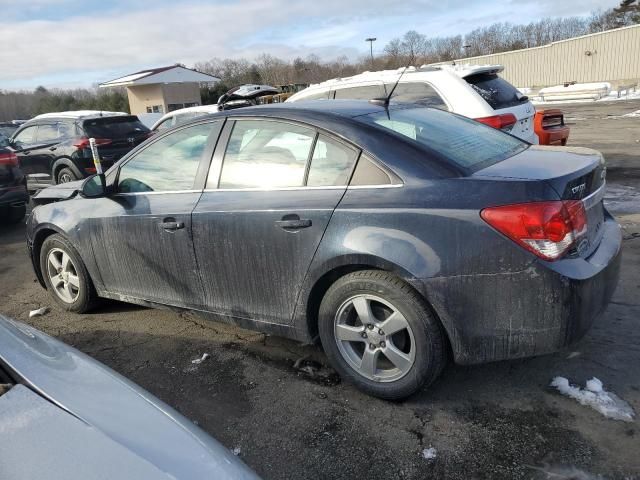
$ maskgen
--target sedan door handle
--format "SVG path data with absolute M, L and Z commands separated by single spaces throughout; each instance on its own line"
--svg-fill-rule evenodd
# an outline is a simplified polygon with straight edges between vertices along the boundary
M 184 222 L 169 221 L 165 221 L 165 222 L 160 223 L 161 228 L 168 231 L 174 231 L 179 229 L 183 229 L 185 226 Z
M 275 221 L 276 225 L 286 230 L 294 230 L 311 227 L 313 222 L 309 219 L 297 219 L 290 219 Z
M 52 146 L 48 149 L 51 151 L 53 151 L 57 150 L 57 147 L 56 146 Z

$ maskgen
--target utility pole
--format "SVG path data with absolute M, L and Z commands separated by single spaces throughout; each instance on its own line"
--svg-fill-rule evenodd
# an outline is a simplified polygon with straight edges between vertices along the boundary
M 374 70 L 374 66 L 373 47 L 373 42 L 377 40 L 377 38 L 373 37 L 368 37 L 370 38 L 366 38 L 365 41 L 370 43 L 370 48 L 371 62 L 371 66 L 372 70 Z

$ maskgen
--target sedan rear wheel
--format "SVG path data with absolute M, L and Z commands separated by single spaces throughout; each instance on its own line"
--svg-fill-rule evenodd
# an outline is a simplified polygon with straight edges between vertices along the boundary
M 402 280 L 387 272 L 379 271 L 362 271 L 349 274 L 339 279 L 329 288 L 322 301 L 319 313 L 319 330 L 323 347 L 330 361 L 343 378 L 367 393 L 384 399 L 397 400 L 404 398 L 432 383 L 442 371 L 447 361 L 446 339 L 442 327 L 420 295 Z
M 45 240 L 40 251 L 40 265 L 43 278 L 48 289 L 57 303 L 66 310 L 79 313 L 83 313 L 91 309 L 96 303 L 97 295 L 85 266 L 76 250 L 66 238 L 58 234 L 54 234 Z
M 340 353 L 353 369 L 366 378 L 380 382 L 392 382 L 401 378 L 409 372 L 415 363 L 415 340 L 411 327 L 399 309 L 379 296 L 364 294 L 351 297 L 343 303 L 336 314 L 334 324 L 334 337 Z

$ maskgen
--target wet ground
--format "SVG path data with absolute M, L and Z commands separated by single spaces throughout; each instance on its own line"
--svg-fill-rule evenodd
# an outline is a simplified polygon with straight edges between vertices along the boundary
M 0 312 L 29 323 L 97 358 L 176 408 L 230 448 L 239 448 L 241 458 L 266 479 L 331 478 L 481 479 L 580 478 L 640 479 L 640 420 L 630 423 L 612 421 L 547 387 L 554 376 L 560 375 L 582 385 L 594 375 L 640 413 L 640 117 L 616 117 L 640 109 L 640 101 L 563 106 L 572 128 L 570 144 L 598 148 L 606 154 L 609 168 L 609 203 L 624 228 L 624 257 L 621 282 L 611 305 L 584 339 L 569 350 L 538 358 L 470 367 L 449 366 L 437 384 L 402 403 L 390 403 L 367 397 L 341 381 L 328 366 L 321 349 L 204 320 L 191 315 L 110 303 L 90 315 L 69 315 L 56 308 L 36 282 L 25 252 L 23 227 L 0 226 Z M 53 306 L 49 314 L 28 320 L 28 311 L 43 306 Z M 423 459 L 422 451 L 432 446 L 438 451 L 435 459 Z M 212 356 L 197 366 L 190 362 L 206 352 Z

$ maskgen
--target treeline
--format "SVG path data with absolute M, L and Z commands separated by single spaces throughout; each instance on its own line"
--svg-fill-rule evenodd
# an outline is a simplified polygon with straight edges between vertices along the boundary
M 112 89 L 108 90 L 86 89 L 63 90 L 57 89 L 49 90 L 41 86 L 30 92 L 23 91 L 17 92 L 0 91 L 0 120 L 27 119 L 42 113 L 75 110 L 97 110 L 129 112 L 128 100 L 124 89 Z
M 215 58 L 205 62 L 196 63 L 195 69 L 222 78 L 214 87 L 201 88 L 203 104 L 215 104 L 219 96 L 234 86 L 249 83 L 261 83 L 275 85 L 283 85 L 295 83 L 316 83 L 330 78 L 350 76 L 364 71 L 397 68 L 407 65 L 420 65 L 453 60 L 461 58 L 540 46 L 555 41 L 640 23 L 640 0 L 622 0 L 619 7 L 595 13 L 588 17 L 549 18 L 527 24 L 495 23 L 489 26 L 476 29 L 465 35 L 433 38 L 413 30 L 388 42 L 372 61 L 368 54 L 352 60 L 344 56 L 326 62 L 315 55 L 287 60 L 265 53 L 253 59 L 223 59 Z M 36 114 L 54 111 L 84 109 L 128 111 L 128 104 L 125 90 L 78 89 L 74 90 L 48 90 L 40 86 L 34 92 L 0 92 L 0 120 L 28 118 Z

